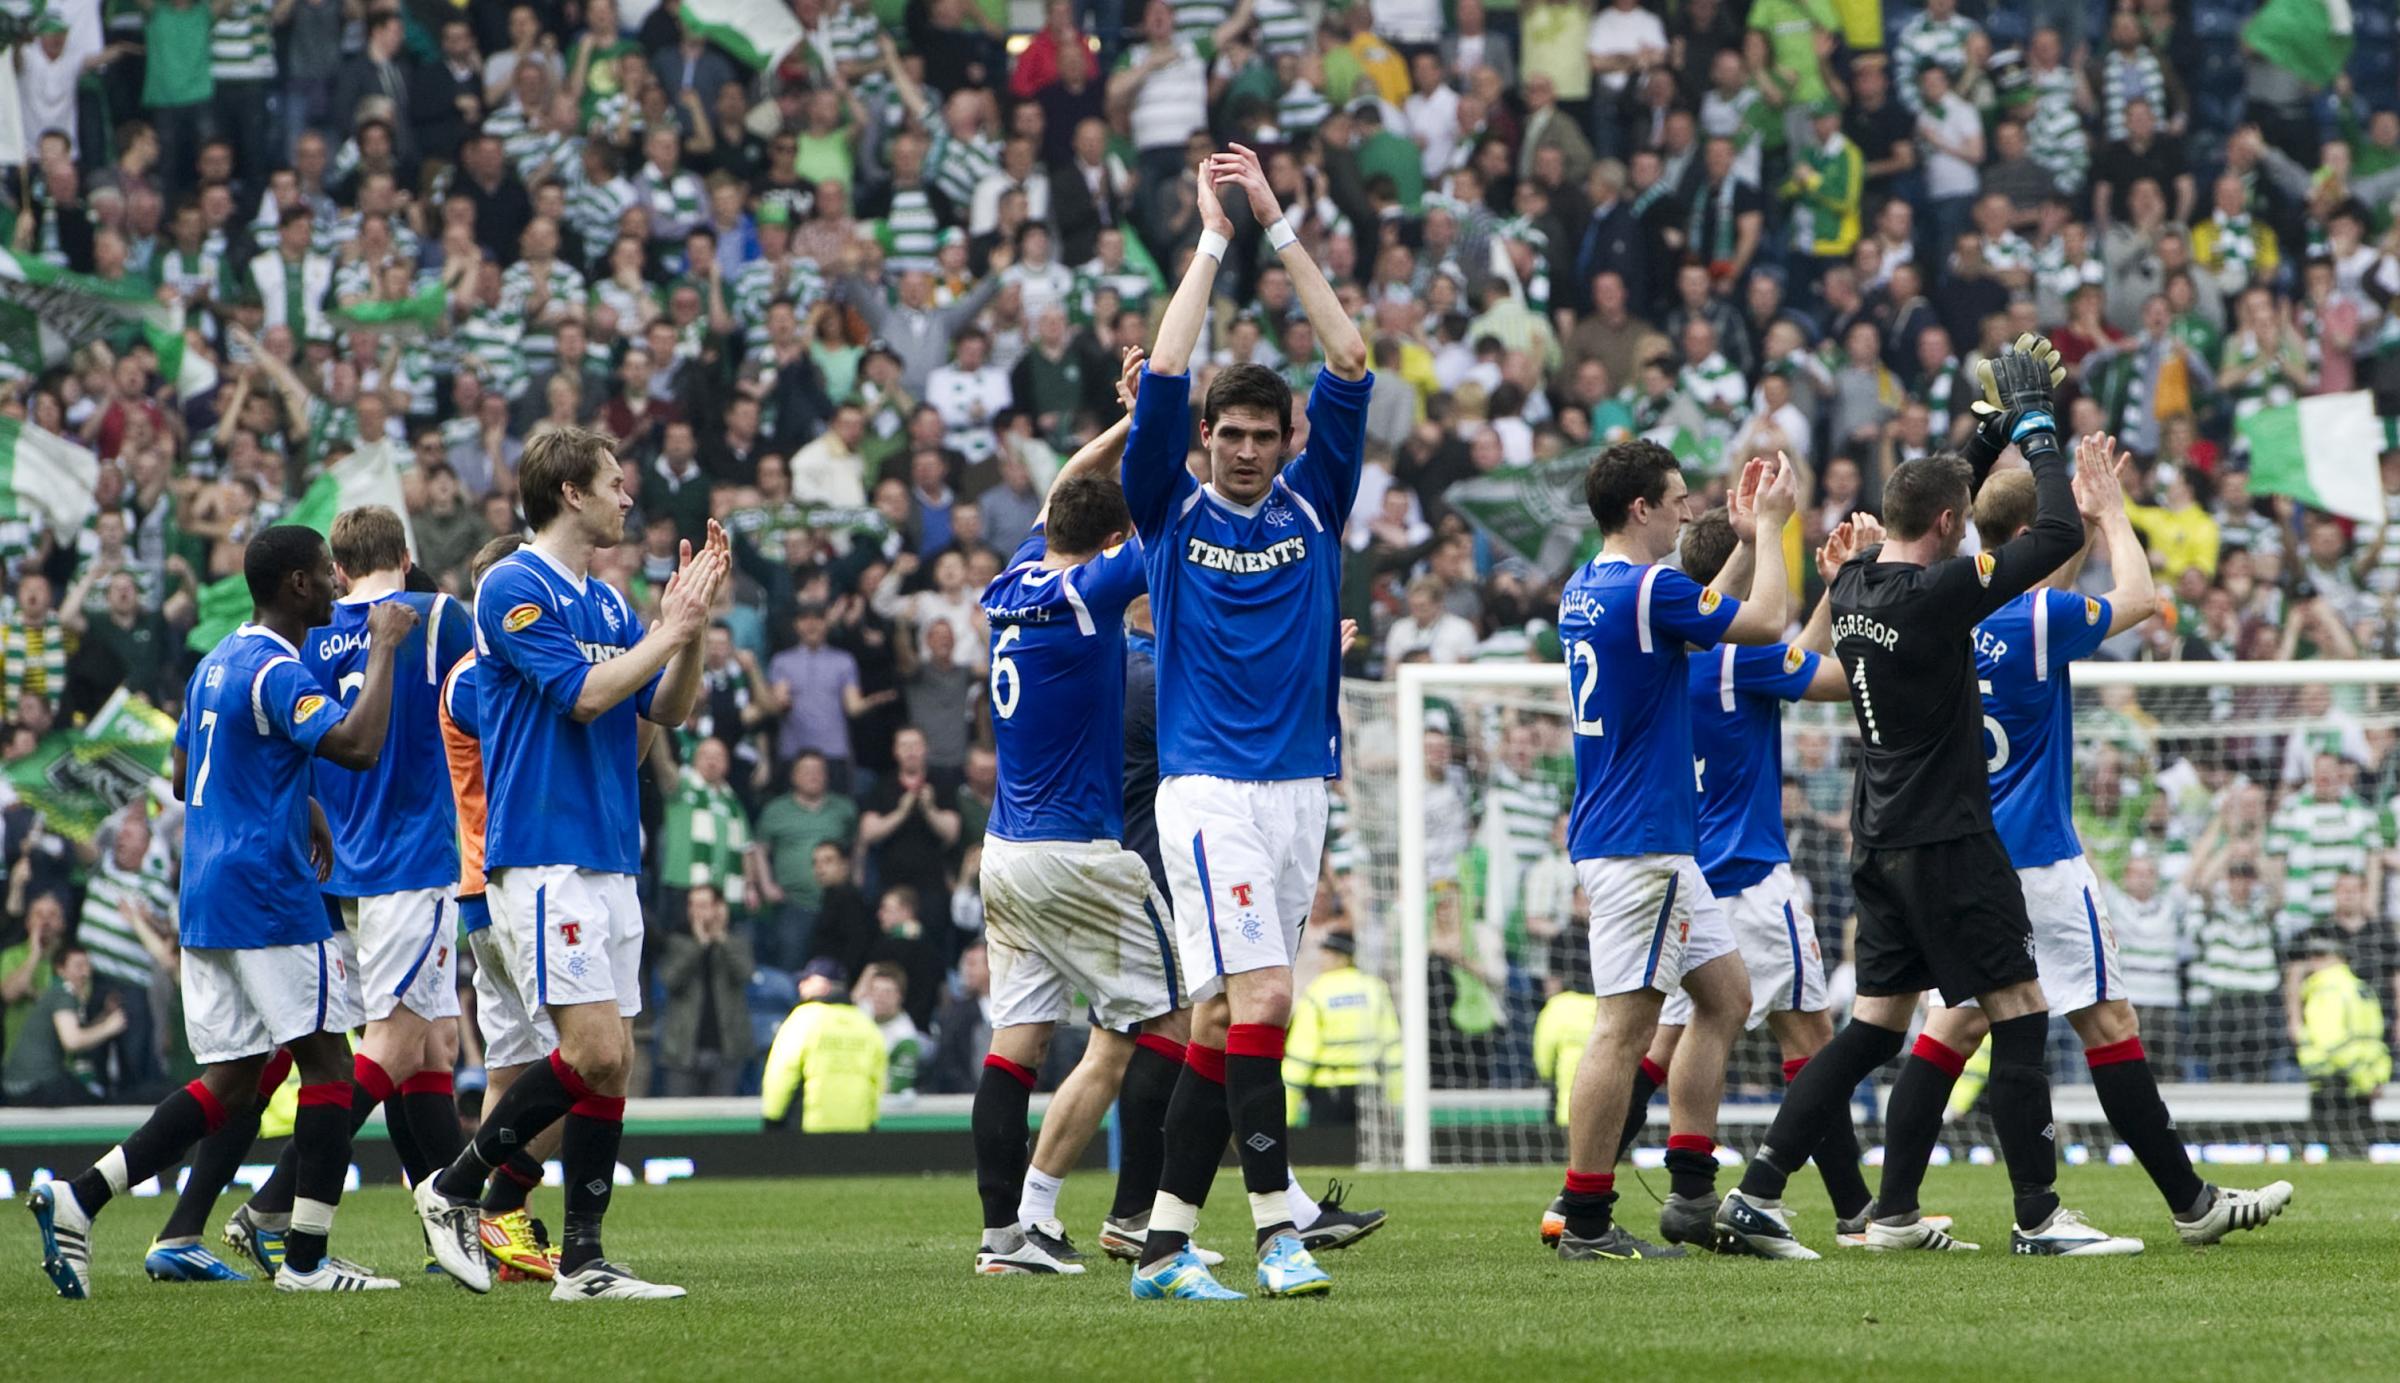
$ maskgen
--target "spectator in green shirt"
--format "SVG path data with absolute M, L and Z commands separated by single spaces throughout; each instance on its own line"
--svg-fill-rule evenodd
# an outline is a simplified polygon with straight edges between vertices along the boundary
M 0 951 L 0 1053 L 14 1047 L 33 1008 L 51 986 L 54 961 L 65 931 L 61 913 L 53 908 L 27 909 L 26 919 L 27 935 L 19 942 Z
M 813 953 L 814 937 L 824 897 L 812 860 L 818 846 L 830 843 L 847 856 L 855 842 L 860 812 L 852 798 L 831 791 L 825 756 L 813 750 L 803 752 L 793 763 L 790 774 L 791 792 L 764 805 L 757 818 L 748 868 L 761 907 L 756 943 L 761 964 L 795 968 Z
M 213 107 L 215 84 L 212 62 L 212 33 L 216 16 L 207 0 L 151 0 L 144 28 L 144 70 L 141 101 L 159 141 L 159 168 L 169 183 L 172 201 L 193 191 L 198 149 L 214 131 Z
M 0 1092 L 8 1102 L 49 1106 L 101 1103 L 107 1096 L 99 1061 L 104 1048 L 127 1030 L 128 1019 L 113 993 L 94 1004 L 97 994 L 90 956 L 82 948 L 69 944 L 58 952 L 55 977 L 33 1005 L 29 1017 L 0 1070 Z

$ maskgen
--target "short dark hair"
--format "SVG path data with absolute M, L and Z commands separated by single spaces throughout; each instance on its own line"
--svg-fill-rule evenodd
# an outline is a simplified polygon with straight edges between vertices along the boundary
M 471 558 L 468 570 L 470 589 L 479 585 L 489 569 L 524 546 L 526 539 L 520 534 L 511 533 L 498 536 L 486 542 Z
M 1664 501 L 1668 477 L 1680 472 L 1680 463 L 1668 448 L 1647 439 L 1637 438 L 1610 445 L 1595 458 L 1587 474 L 1585 487 L 1588 506 L 1603 535 L 1623 529 L 1633 502 L 1641 499 L 1655 505 Z
M 1681 543 L 1681 563 L 1684 573 L 1694 581 L 1705 584 L 1714 580 L 1731 556 L 1737 544 L 1728 509 L 1721 506 L 1705 513 L 1685 530 Z
M 244 579 L 253 603 L 264 606 L 276 601 L 293 574 L 312 572 L 327 552 L 325 540 L 316 530 L 301 525 L 281 524 L 265 528 L 250 539 L 244 554 Z
M 335 560 L 352 580 L 377 572 L 397 570 L 408 561 L 408 533 L 398 513 L 383 505 L 367 505 L 341 512 L 332 523 L 329 538 Z
M 1118 481 L 1105 475 L 1079 475 L 1057 483 L 1049 493 L 1047 531 L 1051 549 L 1072 556 L 1099 552 L 1111 535 L 1129 532 L 1133 527 L 1127 501 Z
M 1973 470 L 1964 458 L 1952 453 L 1937 453 L 1905 462 L 1896 469 L 1885 485 L 1883 518 L 1891 538 L 1903 541 L 1915 540 L 1930 532 L 1944 509 L 1964 512 L 1968 507 Z
M 563 489 L 571 484 L 588 490 L 593 484 L 603 459 L 613 454 L 614 442 L 604 434 L 580 427 L 555 427 L 539 432 L 525 443 L 519 463 L 520 502 L 528 525 L 537 535 L 563 511 Z
M 1280 374 L 1263 366 L 1240 362 L 1220 370 L 1209 386 L 1203 403 L 1203 425 L 1213 431 L 1224 410 L 1235 407 L 1257 409 L 1278 420 L 1283 437 L 1289 438 L 1291 429 L 1292 389 Z

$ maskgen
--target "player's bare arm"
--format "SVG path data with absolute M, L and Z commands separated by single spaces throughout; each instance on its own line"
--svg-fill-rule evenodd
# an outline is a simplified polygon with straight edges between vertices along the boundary
M 416 611 L 401 600 L 381 601 L 368 616 L 369 652 L 364 685 L 348 713 L 318 741 L 317 754 L 342 767 L 357 771 L 374 767 L 382 752 L 389 724 L 394 664 L 398 645 L 420 621 Z
M 1831 619 L 1832 585 L 1841 568 L 1857 554 L 1883 540 L 1884 532 L 1880 520 L 1862 511 L 1834 529 L 1814 557 L 1824 592 L 1798 640 L 1798 647 L 1823 655 L 1803 700 L 1818 702 L 1839 702 L 1848 700 L 1848 681 L 1837 659 L 1832 654 Z
M 1162 376 L 1185 375 L 1213 300 L 1213 286 L 1223 252 L 1234 228 L 1205 169 L 1197 181 L 1196 196 L 1204 230 L 1201 241 L 1163 315 L 1149 359 L 1149 373 Z
M 1746 601 L 1751 587 L 1754 570 L 1757 495 L 1772 468 L 1772 464 L 1761 458 L 1753 458 L 1742 466 L 1727 494 L 1728 520 L 1736 539 L 1736 547 L 1706 587 L 1720 595 Z
M 1779 642 L 1788 623 L 1790 595 L 1784 548 L 1782 541 L 1754 542 L 1748 545 L 1753 551 L 1752 599 L 1743 601 L 1720 641 L 1743 645 L 1758 645 Z M 1772 470 L 1758 490 L 1755 514 L 1756 532 L 1779 535 L 1797 507 L 1796 474 L 1788 456 L 1779 455 Z
M 2121 482 L 2121 469 L 2131 464 L 2130 454 L 2121 453 L 2112 460 L 2115 438 L 2094 433 L 2079 442 L 2074 488 L 2080 512 L 2093 527 L 2095 545 L 2105 545 L 2115 583 L 2106 596 L 2111 610 L 2109 633 L 2112 637 L 2133 628 L 2157 613 L 2157 594 L 2154 575 L 2127 513 Z
M 1290 278 L 1325 358 L 1327 371 L 1354 382 L 1367 376 L 1368 352 L 1365 340 L 1317 264 L 1297 239 L 1254 151 L 1238 143 L 1210 158 L 1199 181 L 1204 189 L 1212 180 L 1220 186 L 1237 186 L 1246 194 L 1254 215 L 1266 232 Z
M 662 622 L 673 626 L 681 639 L 666 663 L 664 676 L 652 700 L 646 719 L 670 728 L 684 724 L 696 706 L 701 686 L 702 636 L 717 594 L 729 572 L 731 559 L 729 538 L 719 524 L 711 519 L 701 551 L 688 555 L 675 583 L 661 598 Z

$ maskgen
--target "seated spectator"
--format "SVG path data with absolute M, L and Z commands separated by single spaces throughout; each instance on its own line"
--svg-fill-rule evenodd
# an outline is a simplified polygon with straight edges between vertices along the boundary
M 852 992 L 853 1001 L 876 1023 L 885 1042 L 889 1063 L 888 1091 L 896 1095 L 914 1093 L 929 1043 L 921 1025 L 904 1001 L 914 986 L 909 972 L 896 962 L 880 961 L 869 965 Z M 932 987 L 939 993 L 938 977 Z M 926 1010 L 930 1021 L 930 998 Z
M 90 953 L 70 942 L 57 951 L 52 981 L 35 1001 L 0 1070 L 0 1094 L 13 1104 L 50 1105 L 98 1104 L 109 1099 L 103 1050 L 127 1031 L 127 1017 L 120 1000 L 97 984 Z
M 928 1093 L 972 1093 L 979 1082 L 984 1054 L 989 1050 L 991 1035 L 991 977 L 985 944 L 978 940 L 964 947 L 958 960 L 958 987 L 945 994 L 935 1019 L 933 1051 L 925 1069 L 921 1087 Z

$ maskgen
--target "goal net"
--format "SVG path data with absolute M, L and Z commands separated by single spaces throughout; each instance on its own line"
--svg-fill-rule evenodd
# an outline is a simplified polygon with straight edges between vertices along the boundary
M 2400 1162 L 2400 1095 L 2386 1093 L 2400 959 L 2391 921 L 2400 878 L 2388 867 L 2400 781 L 2400 663 L 2086 663 L 2075 668 L 2075 821 L 2107 895 L 2130 996 L 2180 1130 L 2204 1161 L 2279 1161 L 2355 1155 Z M 1396 681 L 1345 685 L 1346 778 L 1337 785 L 1327 873 L 1356 937 L 1359 967 L 1387 983 L 1402 1020 L 1388 1078 L 1359 1095 L 1361 1159 L 1372 1166 L 1560 1163 L 1566 1130 L 1553 1119 L 1552 1055 L 1589 1035 L 1555 996 L 1590 986 L 1583 903 L 1562 842 L 1573 785 L 1567 674 L 1561 665 L 1402 666 Z M 1784 803 L 1793 870 L 1815 924 L 1838 1023 L 1851 997 L 1848 821 L 1856 739 L 1848 705 L 1788 706 L 1783 739 Z M 2065 1158 L 2131 1160 L 2107 1128 L 2070 1026 L 2054 1019 L 2050 1064 Z M 1781 1096 L 1780 1056 L 1763 1025 L 1736 1044 L 1718 1139 L 1743 1154 L 1753 1151 Z M 1939 1158 L 1990 1159 L 1996 1149 L 1973 1070 L 1960 1086 Z M 1876 1160 L 1881 1106 L 1895 1064 L 1859 1097 L 1862 1141 Z M 1643 1142 L 1664 1143 L 1663 1093 Z M 2337 968 L 2381 1008 L 2367 1018 Z

